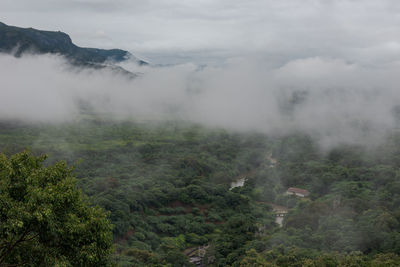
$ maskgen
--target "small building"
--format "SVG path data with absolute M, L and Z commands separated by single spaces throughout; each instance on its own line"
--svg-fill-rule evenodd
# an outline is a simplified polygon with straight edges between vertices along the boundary
M 301 197 L 306 197 L 310 194 L 308 190 L 298 188 L 290 187 L 286 192 L 287 195 L 293 195 Z
M 276 166 L 278 162 L 278 160 L 272 157 L 272 153 L 267 157 L 269 161 L 269 167 L 272 168 L 276 167 Z
M 203 259 L 206 253 L 206 251 L 209 246 L 210 245 L 204 245 L 206 246 L 201 246 L 194 248 L 189 249 L 189 251 L 183 253 L 189 257 L 189 261 L 195 265 L 197 267 L 197 266 L 200 267 L 205 266 L 203 263 Z
M 271 205 L 275 214 L 275 221 L 281 228 L 283 225 L 283 220 L 285 216 L 286 216 L 288 212 L 288 208 L 286 207 L 273 204 Z
M 197 256 L 193 256 L 189 258 L 189 261 L 195 265 L 196 266 L 202 266 L 202 258 Z
M 230 190 L 232 190 L 234 188 L 239 187 L 243 187 L 246 181 L 246 177 L 241 177 L 243 178 L 239 178 L 238 180 L 231 182 L 231 185 Z

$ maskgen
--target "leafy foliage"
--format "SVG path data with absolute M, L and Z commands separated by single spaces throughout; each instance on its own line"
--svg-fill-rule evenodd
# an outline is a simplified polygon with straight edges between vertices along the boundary
M 97 266 L 106 266 L 110 264 L 110 256 L 112 245 L 111 226 L 101 208 L 91 207 L 81 192 L 75 188 L 75 181 L 65 163 L 61 162 L 49 167 L 43 167 L 42 163 L 45 157 L 35 157 L 26 152 L 7 158 L 4 154 L 0 154 L 0 266 L 7 266 Z
M 258 134 L 238 134 L 181 123 L 170 122 L 153 125 L 149 123 L 115 122 L 88 116 L 80 122 L 63 125 L 30 125 L 3 123 L 0 133 L 0 149 L 10 154 L 28 147 L 36 153 L 48 152 L 52 157 L 44 163 L 49 164 L 61 158 L 77 166 L 74 172 L 78 179 L 78 184 L 93 202 L 110 212 L 116 249 L 115 258 L 121 266 L 190 266 L 185 253 L 199 246 L 207 246 L 204 262 L 209 266 L 378 266 L 399 264 L 400 246 L 400 189 L 399 172 L 400 138 L 395 134 L 389 136 L 381 145 L 373 147 L 339 146 L 327 151 L 321 151 L 313 139 L 300 133 L 278 137 L 270 137 Z M 280 227 L 276 224 L 272 204 L 287 207 L 289 211 Z M 299 187 L 311 192 L 307 199 L 284 194 L 288 187 Z M 230 189 L 230 183 L 239 179 L 245 181 L 244 186 Z

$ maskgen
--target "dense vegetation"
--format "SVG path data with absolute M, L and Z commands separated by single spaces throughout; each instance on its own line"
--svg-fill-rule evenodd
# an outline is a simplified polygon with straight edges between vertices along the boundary
M 112 248 L 111 224 L 106 218 L 102 209 L 90 207 L 83 195 L 75 186 L 75 181 L 65 163 L 61 162 L 49 167 L 43 167 L 42 163 L 45 157 L 34 157 L 24 151 L 9 158 L 0 153 L 0 266 L 10 267 L 15 266 L 111 266 L 110 255 Z
M 10 26 L 0 22 L 0 52 L 10 52 L 14 49 L 17 57 L 26 52 L 37 52 L 42 54 L 47 53 L 61 54 L 75 61 L 83 63 L 88 62 L 103 63 L 108 60 L 123 61 L 129 56 L 129 52 L 118 49 L 113 49 L 109 50 L 92 48 L 85 48 L 79 47 L 72 43 L 71 38 L 66 33 L 51 31 L 44 31 L 31 28 L 23 28 L 12 26 Z
M 191 249 L 203 245 L 207 247 L 202 263 L 211 266 L 398 266 L 400 262 L 400 216 L 399 199 L 400 136 L 394 133 L 379 145 L 366 148 L 355 146 L 341 146 L 322 152 L 315 141 L 307 136 L 296 134 L 280 137 L 269 137 L 258 134 L 231 133 L 221 130 L 213 130 L 185 123 L 169 122 L 154 124 L 149 123 L 117 122 L 90 117 L 77 122 L 59 125 L 33 125 L 5 122 L 0 126 L 0 151 L 10 155 L 29 147 L 35 154 L 49 153 L 48 165 L 62 158 L 75 167 L 74 173 L 78 178 L 78 184 L 94 203 L 109 211 L 116 248 L 115 258 L 121 266 L 191 266 L 185 254 Z M 271 204 L 285 206 L 290 209 L 281 228 L 276 223 Z M 312 192 L 308 198 L 301 198 L 284 194 L 288 187 L 304 188 Z M 240 178 L 246 178 L 245 186 L 230 189 L 230 183 Z M 277 164 L 271 164 L 271 159 L 277 159 Z

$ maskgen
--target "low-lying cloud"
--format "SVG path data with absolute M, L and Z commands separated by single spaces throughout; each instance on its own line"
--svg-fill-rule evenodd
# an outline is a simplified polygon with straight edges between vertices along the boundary
M 156 64 L 197 61 L 197 63 L 222 62 L 228 57 L 242 56 L 262 53 L 269 60 L 280 64 L 288 59 L 316 56 L 345 58 L 366 64 L 376 61 L 390 61 L 399 59 L 400 30 L 398 26 L 400 21 L 398 0 L 257 0 L 206 0 L 198 1 L 152 0 L 148 1 L 138 0 L 34 0 L 0 0 L 0 15 L 2 22 L 11 25 L 49 30 L 60 30 L 71 35 L 72 40 L 79 46 L 88 47 L 119 48 L 131 51 L 140 58 Z
M 122 67 L 143 73 L 140 77 L 133 79 L 106 69 L 100 70 L 74 69 L 60 56 L 28 56 L 18 59 L 8 55 L 0 55 L 0 71 L 2 78 L 0 102 L 0 119 L 14 119 L 37 122 L 61 122 L 76 119 L 83 107 L 124 119 L 152 119 L 156 120 L 175 119 L 196 122 L 209 126 L 241 131 L 256 131 L 272 134 L 288 133 L 294 130 L 312 134 L 325 145 L 329 146 L 338 143 L 366 143 L 377 142 L 384 134 L 397 128 L 400 110 L 397 106 L 400 102 L 400 92 L 397 87 L 400 81 L 399 63 L 384 64 L 378 67 L 366 67 L 339 59 L 314 57 L 291 61 L 278 68 L 269 67 L 265 62 L 255 60 L 233 59 L 223 67 L 200 67 L 190 64 L 159 68 L 141 67 L 127 63 Z

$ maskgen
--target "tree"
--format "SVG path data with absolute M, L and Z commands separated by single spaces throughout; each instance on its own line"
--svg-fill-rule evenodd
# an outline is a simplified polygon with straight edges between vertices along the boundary
M 36 157 L 27 152 L 23 152 L 7 158 L 4 154 L 0 154 L 0 266 L 110 266 L 110 254 L 112 250 L 112 227 L 103 210 L 97 207 L 91 207 L 82 192 L 75 187 L 75 179 L 71 176 L 71 171 L 63 161 L 48 167 L 42 166 L 46 156 Z
M 266 259 L 265 259 L 253 248 L 247 251 L 245 257 L 241 260 L 240 265 L 240 267 L 264 267 L 269 266 L 273 267 L 274 265 L 270 263 L 268 263 Z

